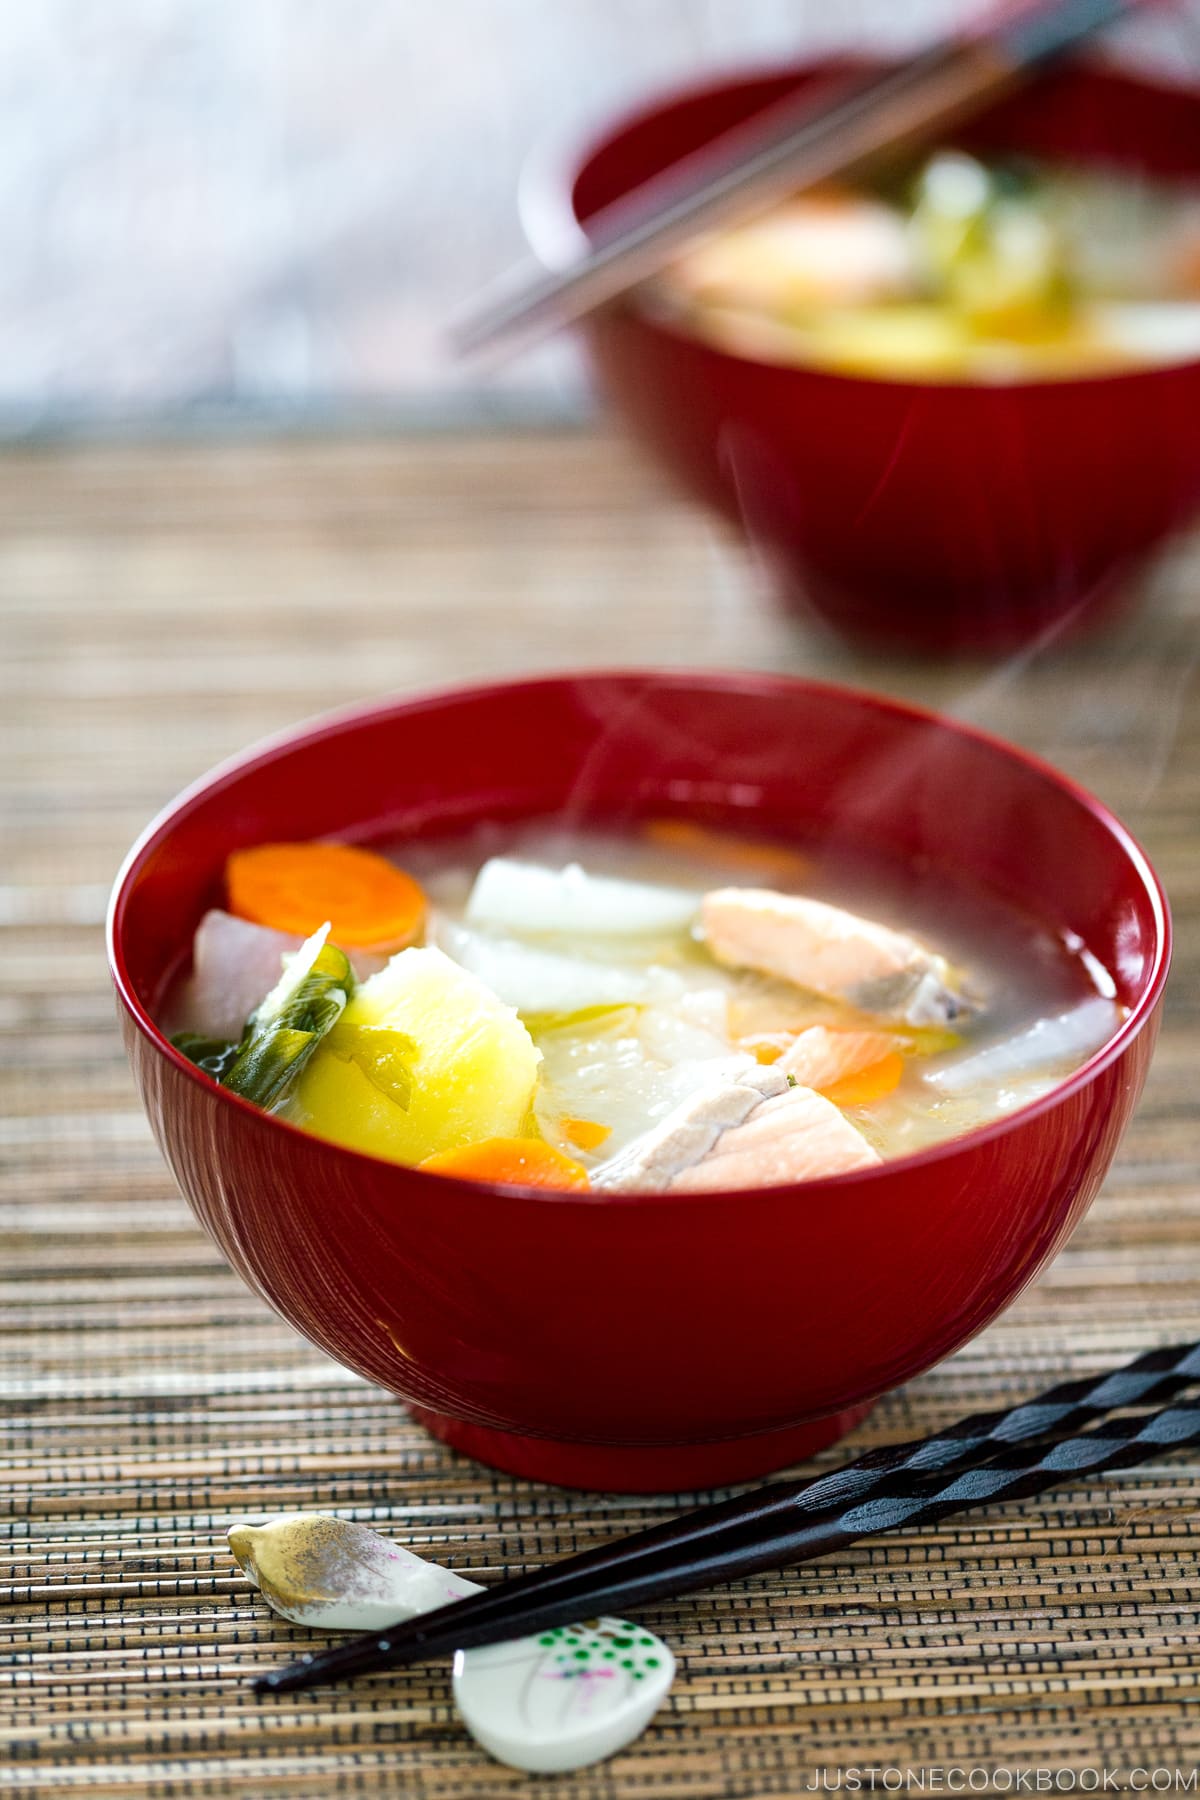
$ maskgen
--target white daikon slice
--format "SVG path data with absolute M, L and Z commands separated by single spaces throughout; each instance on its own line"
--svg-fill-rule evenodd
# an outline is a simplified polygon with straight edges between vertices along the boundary
M 1037 1021 L 1033 1026 L 1013 1037 L 927 1072 L 923 1079 L 944 1094 L 964 1093 L 980 1085 L 1003 1086 L 1015 1079 L 1060 1065 L 1077 1066 L 1096 1051 L 1113 1035 L 1124 1015 L 1124 1009 L 1110 1000 L 1096 996 L 1062 1014 Z
M 471 924 L 497 926 L 530 935 L 569 933 L 575 936 L 642 936 L 688 930 L 698 913 L 699 895 L 683 889 L 589 874 L 575 862 L 559 870 L 498 856 L 484 864 L 471 891 L 465 915 Z

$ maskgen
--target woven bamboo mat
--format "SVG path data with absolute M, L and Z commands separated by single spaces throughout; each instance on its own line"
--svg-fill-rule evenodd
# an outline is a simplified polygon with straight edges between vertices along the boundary
M 488 1580 L 667 1512 L 676 1502 L 571 1495 L 488 1473 L 431 1443 L 395 1402 L 323 1359 L 242 1288 L 192 1222 L 149 1138 L 120 1052 L 100 943 L 105 893 L 125 846 L 155 808 L 215 760 L 268 731 L 336 703 L 482 673 L 614 661 L 744 663 L 852 680 L 953 709 L 1046 753 L 1097 790 L 1140 832 L 1172 890 L 1181 938 L 1166 1026 L 1147 1093 L 1100 1201 L 1057 1263 L 987 1335 L 877 1408 L 853 1448 L 913 1434 L 1200 1329 L 1200 708 L 1200 568 L 1182 552 L 1162 570 L 1138 619 L 1107 640 L 1000 670 L 864 661 L 776 617 L 752 568 L 607 438 L 524 436 L 266 447 L 76 448 L 0 460 L 2 866 L 0 870 L 0 1244 L 4 1633 L 0 1781 L 21 1794 L 318 1799 L 335 1795 L 505 1796 L 525 1781 L 485 1759 L 455 1725 L 441 1667 L 264 1705 L 245 1681 L 304 1645 L 240 1581 L 222 1541 L 230 1516 L 264 1507 L 342 1509 Z M 1116 1786 L 1137 1786 L 1138 1769 L 1194 1771 L 1200 1752 L 1197 1517 L 1200 1461 L 1175 1461 L 857 1549 L 802 1573 L 772 1575 L 650 1614 L 681 1655 L 680 1680 L 650 1732 L 615 1763 L 537 1786 L 567 1800 L 672 1800 L 800 1793 L 850 1765 L 895 1770 L 958 1770 L 1003 1789 L 1006 1771 L 1109 1771 Z

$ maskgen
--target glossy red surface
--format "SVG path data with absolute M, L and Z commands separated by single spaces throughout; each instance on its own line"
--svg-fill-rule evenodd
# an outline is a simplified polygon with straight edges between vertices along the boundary
M 629 673 L 551 678 L 388 705 L 304 729 L 208 777 L 146 831 L 117 881 L 110 917 L 110 952 L 129 1054 L 155 1135 L 197 1215 L 246 1282 L 329 1354 L 435 1415 L 445 1432 L 513 1469 L 604 1486 L 664 1487 L 758 1472 L 796 1441 L 757 1442 L 751 1433 L 780 1433 L 849 1410 L 928 1366 L 986 1324 L 1054 1254 L 1094 1196 L 1144 1081 L 1169 956 L 1166 905 L 1142 854 L 1100 804 L 1018 752 L 949 723 L 864 694 L 766 677 Z M 793 841 L 866 841 L 902 860 L 963 872 L 1049 923 L 1075 932 L 1112 971 L 1131 1014 L 1109 1047 L 1041 1102 L 955 1142 L 875 1170 L 795 1187 L 716 1195 L 611 1197 L 488 1188 L 370 1159 L 298 1131 L 221 1090 L 173 1051 L 154 1024 L 156 1007 L 204 909 L 219 900 L 227 852 L 268 838 L 429 834 L 479 819 L 558 815 L 610 827 L 673 811 Z
M 1087 626 L 1136 595 L 1135 574 L 1149 552 L 1200 507 L 1200 362 L 1089 379 L 992 386 L 891 382 L 774 366 L 723 353 L 623 306 L 598 314 L 584 332 L 599 379 L 636 434 L 686 488 L 742 526 L 780 572 L 784 594 L 852 637 L 928 652 L 1006 648 L 1043 634 Z M 1200 92 L 1160 88 L 1108 73 L 1064 66 L 957 135 L 971 145 L 1122 166 L 1166 177 L 1200 174 Z M 525 212 L 535 245 L 551 253 L 598 209 L 786 93 L 830 78 L 838 68 L 828 65 L 674 95 L 619 126 L 573 167 L 529 184 Z
M 698 1489 L 747 1480 L 806 1460 L 853 1429 L 872 1410 L 872 1400 L 803 1424 L 741 1438 L 681 1444 L 613 1447 L 608 1445 L 539 1438 L 493 1429 L 418 1405 L 410 1407 L 413 1414 L 435 1436 L 476 1460 L 529 1479 L 546 1480 L 566 1487 L 639 1493 Z

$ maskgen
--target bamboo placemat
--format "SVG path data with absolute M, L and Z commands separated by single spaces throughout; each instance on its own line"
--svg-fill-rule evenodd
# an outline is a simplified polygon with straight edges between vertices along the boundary
M 618 440 L 527 436 L 274 446 L 79 447 L 0 459 L 3 864 L 0 870 L 0 1291 L 3 1295 L 3 1577 L 9 1602 L 0 1781 L 21 1794 L 318 1799 L 336 1795 L 503 1796 L 526 1780 L 484 1759 L 453 1722 L 446 1670 L 433 1668 L 264 1705 L 245 1682 L 307 1641 L 268 1613 L 235 1572 L 222 1540 L 230 1516 L 267 1506 L 341 1509 L 488 1580 L 661 1515 L 676 1502 L 571 1495 L 488 1473 L 431 1443 L 394 1401 L 326 1361 L 242 1288 L 192 1221 L 149 1139 L 119 1047 L 100 941 L 106 888 L 133 834 L 182 784 L 257 736 L 336 703 L 485 673 L 614 661 L 754 664 L 851 680 L 954 709 L 1043 751 L 1099 791 L 1140 833 L 1172 890 L 1180 941 L 1166 1024 L 1148 1090 L 1100 1201 L 1048 1274 L 980 1340 L 876 1409 L 853 1448 L 915 1434 L 1200 1329 L 1200 1100 L 1200 731 L 1194 674 L 1200 641 L 1200 568 L 1182 552 L 1160 572 L 1146 607 L 1116 636 L 1001 670 L 858 659 L 775 615 L 750 564 L 659 488 Z M 1179 1460 L 862 1547 L 819 1566 L 657 1609 L 650 1618 L 681 1654 L 676 1690 L 648 1734 L 617 1761 L 537 1788 L 575 1800 L 669 1800 L 795 1793 L 873 1766 L 877 1792 L 912 1770 L 930 1787 L 1033 1791 L 1034 1770 L 1136 1787 L 1139 1771 L 1178 1770 L 1185 1788 L 1200 1760 L 1196 1528 L 1200 1462 Z

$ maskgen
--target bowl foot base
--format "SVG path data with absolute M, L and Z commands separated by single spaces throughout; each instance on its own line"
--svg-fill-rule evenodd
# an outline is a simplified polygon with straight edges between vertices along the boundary
M 409 1410 L 435 1437 L 482 1463 L 519 1476 L 571 1488 L 632 1493 L 670 1492 L 714 1487 L 753 1478 L 799 1462 L 841 1438 L 865 1417 L 874 1402 L 864 1402 L 838 1413 L 794 1427 L 741 1438 L 672 1446 L 613 1446 L 531 1437 L 475 1425 L 413 1404 Z
M 1112 628 L 1141 601 L 1145 584 L 1134 570 L 1119 569 L 1068 593 L 1036 590 L 993 595 L 975 589 L 934 591 L 927 582 L 918 593 L 892 582 L 877 591 L 867 587 L 842 588 L 810 569 L 802 579 L 785 566 L 776 579 L 783 608 L 807 623 L 813 623 L 867 653 L 938 660 L 1003 658 L 1025 651 L 1051 652 L 1068 648 Z

